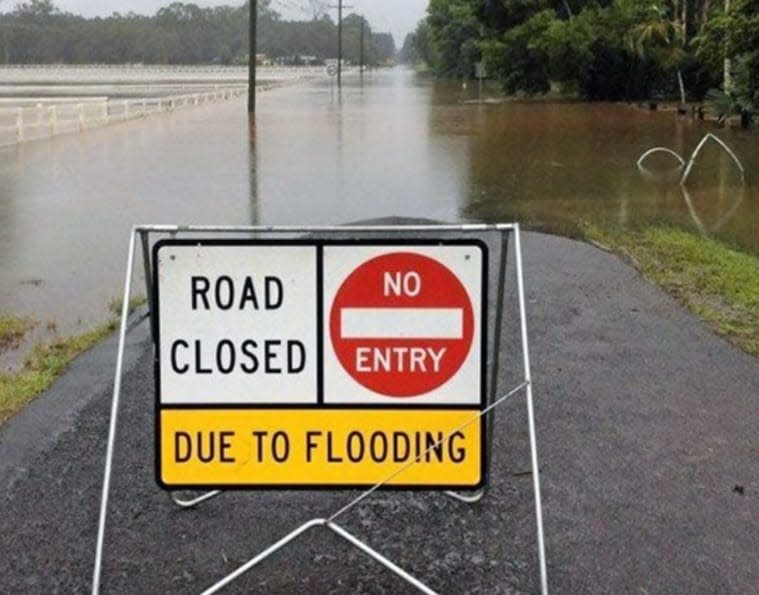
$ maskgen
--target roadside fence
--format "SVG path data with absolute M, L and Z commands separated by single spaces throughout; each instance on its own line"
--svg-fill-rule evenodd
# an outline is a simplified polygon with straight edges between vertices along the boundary
M 0 145 L 9 145 L 67 134 L 107 125 L 146 117 L 150 115 L 218 102 L 238 97 L 247 93 L 247 85 L 238 85 L 196 93 L 168 96 L 147 97 L 113 100 L 104 97 L 56 99 L 54 103 L 45 98 L 20 100 L 16 106 L 5 106 L 0 102 Z

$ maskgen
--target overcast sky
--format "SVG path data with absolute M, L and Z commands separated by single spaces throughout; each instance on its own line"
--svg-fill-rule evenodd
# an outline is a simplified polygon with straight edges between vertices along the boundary
M 346 4 L 354 5 L 354 9 L 346 9 L 346 14 L 353 12 L 363 13 L 375 31 L 382 32 L 389 31 L 393 34 L 397 47 L 401 46 L 407 33 L 413 30 L 418 22 L 424 15 L 429 0 L 344 0 Z M 143 14 L 153 14 L 161 7 L 170 4 L 172 0 L 53 0 L 61 10 L 87 16 L 104 16 L 116 11 L 123 13 L 131 11 Z M 298 6 L 308 6 L 307 0 L 273 0 L 272 5 L 286 19 L 296 18 L 300 19 L 307 18 L 307 12 L 297 9 Z M 194 0 L 199 6 L 229 5 L 241 5 L 243 0 Z M 18 0 L 0 0 L 5 5 L 14 6 Z M 338 0 L 333 0 L 329 4 L 336 4 Z

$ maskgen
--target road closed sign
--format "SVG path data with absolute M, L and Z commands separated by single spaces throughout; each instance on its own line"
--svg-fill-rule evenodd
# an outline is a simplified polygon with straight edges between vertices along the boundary
M 485 405 L 487 246 L 475 240 L 438 240 L 415 241 L 379 240 L 363 241 L 165 240 L 154 247 L 154 300 L 156 333 L 157 481 L 169 489 L 215 488 L 327 488 L 371 486 L 393 476 L 387 487 L 431 489 L 478 488 L 485 480 L 485 424 L 477 417 Z

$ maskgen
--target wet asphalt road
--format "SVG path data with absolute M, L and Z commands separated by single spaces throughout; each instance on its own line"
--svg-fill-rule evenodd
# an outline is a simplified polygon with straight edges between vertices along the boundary
M 525 233 L 526 277 L 550 584 L 553 593 L 753 593 L 759 583 L 759 363 L 710 333 L 702 324 L 616 258 L 588 245 L 550 236 Z M 115 350 L 113 339 L 79 359 L 53 389 L 0 429 L 0 593 L 86 593 L 90 585 Z M 104 593 L 196 593 L 307 519 L 340 509 L 355 493 L 277 492 L 227 494 L 193 511 L 176 511 L 153 481 L 153 377 L 147 324 L 141 323 L 131 331 L 104 566 Z M 467 506 L 435 493 L 377 493 L 343 518 L 344 526 L 441 593 L 495 593 L 536 592 L 538 581 L 529 457 L 524 399 L 515 398 L 498 409 L 490 493 L 479 505 Z M 283 593 L 389 593 L 412 592 L 383 568 L 327 531 L 315 530 L 236 583 L 228 592 Z M 513 275 L 510 270 L 500 385 L 504 390 L 518 383 L 517 322 Z

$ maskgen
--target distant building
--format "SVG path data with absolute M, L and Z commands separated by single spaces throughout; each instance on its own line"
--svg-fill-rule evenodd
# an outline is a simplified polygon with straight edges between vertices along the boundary
M 290 55 L 288 56 L 283 56 L 275 58 L 275 63 L 279 65 L 292 66 L 310 66 L 322 64 L 323 62 L 319 57 L 312 55 Z

